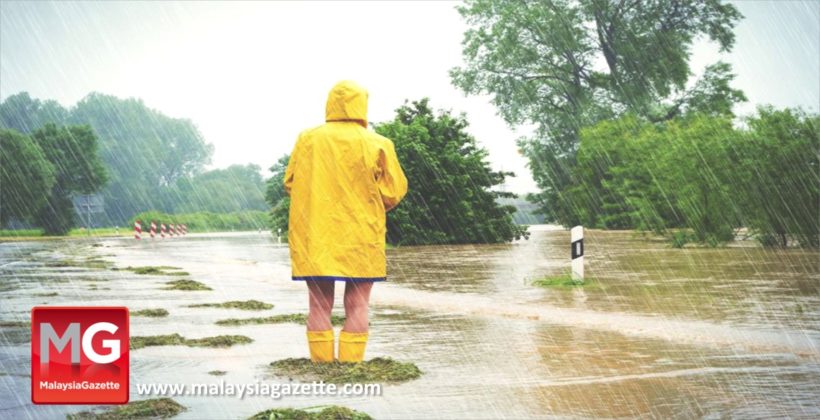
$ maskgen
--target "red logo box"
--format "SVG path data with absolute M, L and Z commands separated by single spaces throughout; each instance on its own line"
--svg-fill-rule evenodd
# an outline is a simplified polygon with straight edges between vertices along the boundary
M 36 404 L 126 404 L 129 399 L 129 315 L 127 307 L 34 307 L 32 311 L 31 353 L 32 357 L 32 402 Z

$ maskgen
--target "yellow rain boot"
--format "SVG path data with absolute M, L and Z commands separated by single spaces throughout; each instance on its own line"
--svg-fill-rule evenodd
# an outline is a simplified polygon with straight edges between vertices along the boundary
M 356 363 L 362 361 L 364 357 L 365 349 L 368 338 L 368 333 L 352 333 L 344 331 L 341 331 L 339 339 L 339 361 Z
M 315 363 L 329 363 L 334 361 L 334 333 L 332 329 L 331 330 L 321 331 L 307 331 L 307 336 L 309 347 L 311 360 Z

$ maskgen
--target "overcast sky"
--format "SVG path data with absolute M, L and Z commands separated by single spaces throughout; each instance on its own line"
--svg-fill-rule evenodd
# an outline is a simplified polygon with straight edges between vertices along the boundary
M 514 131 L 500 119 L 486 97 L 466 97 L 449 83 L 448 69 L 461 64 L 461 41 L 465 26 L 453 2 L 358 3 L 109 2 L 20 2 L 1 0 L 0 5 L 0 100 L 23 90 L 40 99 L 54 99 L 69 107 L 93 90 L 122 97 L 140 97 L 148 106 L 171 116 L 192 119 L 215 149 L 212 167 L 252 162 L 266 169 L 281 155 L 289 153 L 300 130 L 323 122 L 326 91 L 339 79 L 354 79 L 370 91 L 370 121 L 386 121 L 404 100 L 430 97 L 433 107 L 467 113 L 471 132 L 489 152 L 494 168 L 515 171 L 519 176 L 507 182 L 510 192 L 536 191 L 523 158 L 516 153 L 515 139 L 527 131 Z M 735 86 L 744 90 L 751 102 L 738 108 L 740 115 L 752 112 L 757 104 L 769 103 L 779 107 L 800 105 L 817 113 L 820 100 L 820 1 L 745 1 L 735 3 L 746 17 L 736 28 L 737 41 L 733 52 L 721 55 L 710 43 L 698 42 L 693 49 L 693 71 L 700 72 L 704 66 L 721 58 L 732 63 L 738 76 Z

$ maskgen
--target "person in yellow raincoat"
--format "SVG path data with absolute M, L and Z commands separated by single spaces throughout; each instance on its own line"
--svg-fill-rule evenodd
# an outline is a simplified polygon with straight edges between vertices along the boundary
M 309 313 L 307 323 L 307 335 L 311 359 L 315 362 L 332 362 L 334 358 L 334 335 L 330 320 L 336 280 L 345 282 L 344 303 L 346 320 L 339 337 L 338 361 L 343 362 L 359 362 L 363 360 L 368 334 L 368 306 L 373 282 L 386 280 L 386 212 L 397 206 L 407 191 L 407 181 L 398 160 L 392 141 L 367 129 L 367 91 L 352 81 L 341 81 L 330 90 L 326 105 L 326 124 L 301 132 L 291 154 L 284 181 L 285 190 L 291 197 L 288 234 L 293 280 L 306 282 L 309 292 Z

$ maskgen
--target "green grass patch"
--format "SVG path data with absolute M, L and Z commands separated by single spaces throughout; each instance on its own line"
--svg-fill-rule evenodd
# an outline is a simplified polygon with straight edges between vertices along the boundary
M 144 309 L 130 312 L 130 316 L 147 317 L 164 317 L 169 315 L 169 312 L 167 310 L 160 308 L 154 309 Z
M 145 266 L 135 267 L 129 266 L 118 270 L 131 271 L 139 275 L 155 275 L 178 276 L 184 276 L 191 275 L 187 272 L 183 271 L 178 271 L 182 269 L 178 267 L 168 266 Z
M 208 374 L 214 376 L 223 376 L 228 373 L 226 371 L 218 370 L 211 370 L 213 371 L 209 371 Z
M 165 283 L 167 286 L 162 289 L 167 290 L 173 290 L 194 291 L 198 291 L 213 290 L 207 286 L 202 283 L 192 280 L 188 279 L 179 280 L 171 281 Z
M 307 322 L 307 315 L 303 314 L 286 314 L 255 318 L 234 318 L 222 319 L 216 321 L 216 325 L 229 326 L 256 324 L 284 324 L 288 323 L 299 324 L 303 324 Z M 344 325 L 345 321 L 345 317 L 337 315 L 330 315 L 330 322 L 332 325 L 339 326 Z
M 239 335 L 224 335 L 194 339 L 188 339 L 176 333 L 175 334 L 148 336 L 139 336 L 131 337 L 130 342 L 130 348 L 134 350 L 146 347 L 182 345 L 190 347 L 204 347 L 225 348 L 240 344 L 247 344 L 253 342 L 251 338 Z
M 56 292 L 46 292 L 42 293 L 36 293 L 32 296 L 41 297 L 51 297 L 58 296 L 58 293 Z
M 289 358 L 270 363 L 271 370 L 275 375 L 292 377 L 306 381 L 323 381 L 331 383 L 377 383 L 386 382 L 395 383 L 408 381 L 420 377 L 422 373 L 418 367 L 411 363 L 402 363 L 389 358 L 376 358 L 359 363 L 341 363 L 337 361 L 330 363 L 314 363 L 308 358 Z
M 74 228 L 69 231 L 68 236 L 74 237 L 91 236 L 129 236 L 133 234 L 132 230 L 124 228 L 118 229 L 112 227 L 108 228 L 92 228 L 90 231 L 90 235 L 88 230 L 84 228 Z
M 275 305 L 253 300 L 249 300 L 245 301 L 231 301 L 220 303 L 205 303 L 188 305 L 188 307 L 193 308 L 213 307 L 216 308 L 226 308 L 246 310 L 256 311 L 263 310 L 272 309 Z
M 75 267 L 93 269 L 108 269 L 114 264 L 108 261 L 102 260 L 97 257 L 89 257 L 83 260 L 67 259 L 45 262 L 45 267 L 54 267 L 58 268 L 69 267 Z
M 12 230 L 2 229 L 0 232 L 0 237 L 37 237 L 43 235 L 43 229 L 20 229 Z
M 161 419 L 173 417 L 186 410 L 186 408 L 170 398 L 158 398 L 153 399 L 134 401 L 125 405 L 109 408 L 103 411 L 84 411 L 74 414 L 70 414 L 66 416 L 68 420 L 107 420 L 130 419 Z
M 0 327 L 5 328 L 28 328 L 31 324 L 27 321 L 0 321 Z
M 348 420 L 370 420 L 373 418 L 366 413 L 339 406 L 320 406 L 302 409 L 281 408 L 266 410 L 258 413 L 249 418 L 249 420 Z
M 550 288 L 583 288 L 587 289 L 594 288 L 602 288 L 602 285 L 594 279 L 590 277 L 585 278 L 583 281 L 573 279 L 570 273 L 564 273 L 557 275 L 544 277 L 533 281 L 532 284 L 539 287 Z
M 276 315 L 268 317 L 249 318 L 237 319 L 236 318 L 226 319 L 216 321 L 216 325 L 227 326 L 233 326 L 253 324 L 265 324 L 290 323 L 305 324 L 308 316 L 301 314 L 290 314 Z M 344 325 L 345 317 L 336 315 L 331 315 L 331 325 L 339 326 Z

